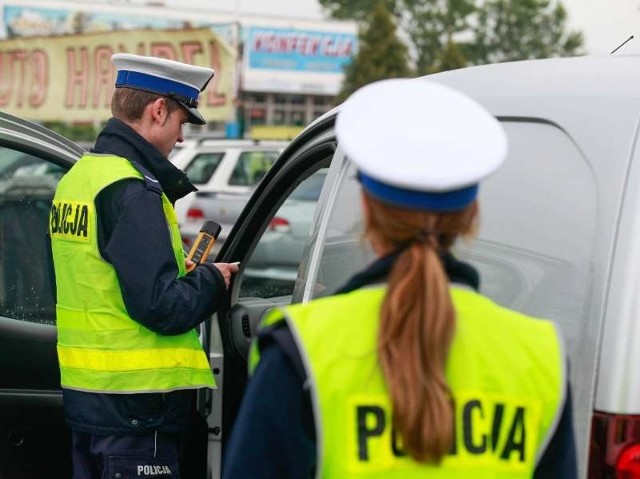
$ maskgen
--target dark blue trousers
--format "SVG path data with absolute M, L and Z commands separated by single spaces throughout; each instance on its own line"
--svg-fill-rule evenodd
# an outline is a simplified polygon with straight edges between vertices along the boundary
M 179 457 L 179 435 L 167 434 L 153 432 L 143 436 L 101 436 L 76 431 L 72 431 L 72 453 L 73 479 L 94 479 L 165 478 L 180 479 Z

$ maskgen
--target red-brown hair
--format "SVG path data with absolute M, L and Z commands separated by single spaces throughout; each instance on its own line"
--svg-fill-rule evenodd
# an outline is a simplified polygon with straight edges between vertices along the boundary
M 459 236 L 469 236 L 474 233 L 478 211 L 476 201 L 460 212 L 437 213 L 394 207 L 379 201 L 365 192 L 364 197 L 367 207 L 365 234 L 370 241 L 388 251 L 402 249 L 389 275 L 387 292 L 381 308 L 378 341 L 378 355 L 381 368 L 387 383 L 393 409 L 393 426 L 400 436 L 406 452 L 415 460 L 421 462 L 438 463 L 450 450 L 454 436 L 454 425 L 452 397 L 445 375 L 445 366 L 455 329 L 455 313 L 449 291 L 449 282 L 439 255 L 448 250 Z

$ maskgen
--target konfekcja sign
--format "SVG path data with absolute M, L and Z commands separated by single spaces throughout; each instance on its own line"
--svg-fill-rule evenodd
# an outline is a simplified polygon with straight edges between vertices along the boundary
M 335 30 L 313 30 L 307 27 L 282 28 L 273 26 L 255 25 L 243 25 L 244 53 L 243 89 L 249 91 L 278 92 L 300 94 L 311 94 L 334 95 L 339 92 L 344 78 L 344 67 L 351 62 L 357 50 L 357 28 L 355 24 L 347 23 L 335 26 Z
M 110 61 L 111 54 L 118 52 L 124 52 L 156 56 L 212 68 L 216 71 L 214 78 L 200 98 L 199 109 L 207 121 L 225 121 L 231 116 L 234 94 L 235 52 L 210 28 L 183 30 L 135 30 L 106 33 L 43 37 L 19 38 L 0 41 L 0 109 L 12 114 L 37 121 L 51 121 L 90 122 L 107 119 L 111 116 L 110 102 L 115 80 L 115 71 Z

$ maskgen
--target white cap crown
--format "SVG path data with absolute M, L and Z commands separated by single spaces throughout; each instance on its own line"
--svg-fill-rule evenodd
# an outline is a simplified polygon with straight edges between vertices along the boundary
M 336 123 L 336 132 L 340 146 L 363 174 L 382 186 L 391 188 L 401 195 L 426 193 L 431 194 L 454 192 L 466 188 L 477 188 L 477 183 L 497 169 L 505 160 L 507 152 L 507 140 L 505 132 L 495 117 L 474 100 L 451 88 L 425 79 L 392 79 L 375 82 L 360 88 L 341 106 Z M 413 207 L 421 205 L 392 195 L 388 199 Z M 427 202 L 424 209 L 430 209 L 431 202 Z

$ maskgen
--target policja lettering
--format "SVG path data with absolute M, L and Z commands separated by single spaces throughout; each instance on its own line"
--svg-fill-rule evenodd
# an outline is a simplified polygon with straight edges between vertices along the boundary
M 497 402 L 488 404 L 477 398 L 464 400 L 454 417 L 454 440 L 449 455 L 453 461 L 461 452 L 468 456 L 476 456 L 491 454 L 497 461 L 524 463 L 526 459 L 527 428 L 525 418 L 526 406 Z M 388 435 L 388 446 L 393 456 L 399 458 L 408 456 L 402 448 L 401 441 L 391 425 L 391 418 L 387 410 L 378 404 L 356 405 L 357 449 L 358 461 L 375 461 L 375 455 L 371 452 L 370 441 Z M 457 421 L 461 419 L 461 427 L 458 431 Z
M 137 465 L 137 476 L 159 476 L 166 475 L 171 476 L 172 472 L 169 466 L 163 465 Z
M 92 205 L 86 202 L 66 201 L 62 200 L 53 203 L 50 214 L 50 233 L 52 237 L 55 236 L 77 241 L 85 242 L 89 242 L 89 217 L 93 210 Z

